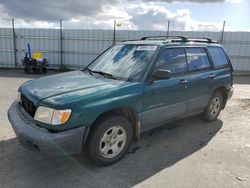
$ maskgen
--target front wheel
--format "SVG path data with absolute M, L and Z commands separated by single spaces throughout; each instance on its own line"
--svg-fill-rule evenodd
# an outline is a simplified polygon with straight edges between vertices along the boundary
M 207 121 L 213 121 L 217 119 L 222 109 L 223 101 L 222 95 L 221 92 L 217 92 L 219 91 L 215 92 L 212 96 L 208 105 L 204 111 L 202 115 L 204 120 Z
M 91 131 L 90 136 L 87 141 L 87 151 L 89 156 L 92 161 L 98 165 L 108 165 L 113 163 L 121 159 L 125 155 L 127 151 L 133 135 L 132 130 L 132 126 L 128 120 L 120 116 L 116 116 L 114 117 L 106 118 L 101 121 L 99 121 Z

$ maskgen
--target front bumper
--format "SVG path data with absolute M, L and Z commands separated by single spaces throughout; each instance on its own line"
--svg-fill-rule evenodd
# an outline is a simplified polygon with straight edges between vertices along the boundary
M 38 127 L 28 113 L 15 101 L 11 106 L 8 111 L 8 117 L 11 124 L 18 139 L 22 146 L 30 150 L 37 151 L 41 151 L 48 154 L 57 155 L 67 155 L 80 153 L 82 149 L 82 144 L 85 128 L 83 127 L 77 128 L 70 130 L 62 132 L 56 133 L 50 133 L 45 129 Z

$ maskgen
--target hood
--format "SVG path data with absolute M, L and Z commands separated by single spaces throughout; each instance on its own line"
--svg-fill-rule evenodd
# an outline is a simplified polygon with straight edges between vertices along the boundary
M 86 90 L 88 93 L 91 89 L 92 92 L 97 91 L 102 88 L 102 89 L 106 87 L 108 88 L 113 87 L 117 87 L 117 85 L 121 85 L 122 81 L 116 81 L 116 80 L 96 78 L 96 77 L 89 75 L 81 71 L 70 71 L 72 72 L 63 73 L 45 77 L 29 81 L 25 83 L 20 87 L 20 91 L 25 95 L 38 101 L 44 100 L 44 99 L 57 96 L 60 95 L 64 95 L 73 92 L 82 91 Z

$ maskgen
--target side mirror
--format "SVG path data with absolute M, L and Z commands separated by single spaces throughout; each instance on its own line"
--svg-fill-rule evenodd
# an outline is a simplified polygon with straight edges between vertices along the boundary
M 159 69 L 155 71 L 152 75 L 152 79 L 150 80 L 162 80 L 169 79 L 171 76 L 171 71 L 169 70 Z

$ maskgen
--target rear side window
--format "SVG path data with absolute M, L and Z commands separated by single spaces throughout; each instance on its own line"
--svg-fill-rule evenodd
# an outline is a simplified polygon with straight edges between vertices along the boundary
M 196 71 L 200 71 L 210 69 L 210 66 L 209 59 L 206 52 L 204 48 L 187 48 L 186 51 L 188 63 L 188 67 L 189 71 L 193 72 Z
M 215 67 L 216 68 L 223 68 L 228 67 L 229 63 L 228 64 L 228 60 L 225 54 L 225 53 L 222 48 L 210 47 L 209 46 L 208 50 L 210 54 Z
M 185 54 L 185 50 L 182 48 L 177 48 L 175 49 L 167 49 L 161 53 L 157 62 L 156 65 L 155 69 L 161 69 L 170 70 L 173 75 L 183 74 L 187 72 L 187 66 Z

